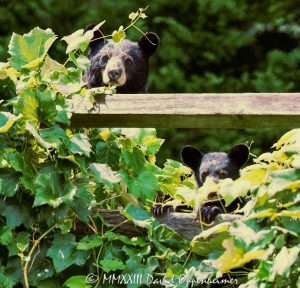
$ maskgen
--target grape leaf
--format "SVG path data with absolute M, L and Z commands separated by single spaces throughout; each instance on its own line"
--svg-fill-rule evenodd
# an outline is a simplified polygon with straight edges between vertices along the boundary
M 12 233 L 11 228 L 6 226 L 2 226 L 1 228 L 0 226 L 0 243 L 3 245 L 9 245 L 7 244 L 11 243 L 12 239 Z
M 126 268 L 126 265 L 121 261 L 117 259 L 104 259 L 100 261 L 100 265 L 103 270 L 108 273 L 109 272 L 111 271 L 122 270 Z
M 120 175 L 116 172 L 112 171 L 112 169 L 106 164 L 102 164 L 92 163 L 94 164 L 90 164 L 90 168 L 92 172 L 92 173 L 99 182 L 104 184 L 108 186 L 108 187 L 112 189 L 113 188 L 113 184 L 119 183 L 121 180 L 121 179 Z
M 96 156 L 97 162 L 102 164 L 106 164 L 113 168 L 119 165 L 119 159 L 121 154 L 121 150 L 118 143 L 114 142 L 108 142 L 110 143 L 102 142 L 98 142 L 96 145 Z
M 39 206 L 47 204 L 55 208 L 59 206 L 60 204 L 65 203 L 70 203 L 74 198 L 76 196 L 77 190 L 76 186 L 70 182 L 68 182 L 63 185 L 62 182 L 62 175 L 51 166 L 47 167 L 47 166 L 40 171 L 34 182 L 36 195 L 34 202 L 34 206 Z
M 76 251 L 76 247 L 75 236 L 72 234 L 65 234 L 63 235 L 55 235 L 52 246 L 48 249 L 47 256 L 52 258 L 55 270 L 59 273 L 74 264 L 81 266 L 85 264 L 87 253 L 84 251 Z
M 70 140 L 68 141 L 67 146 L 69 149 L 71 153 L 82 155 L 89 157 L 92 150 L 91 149 L 92 147 L 87 136 L 83 134 L 74 134 Z
M 95 26 L 94 28 L 85 32 L 84 33 L 84 29 L 81 29 L 76 31 L 70 35 L 62 38 L 68 45 L 66 50 L 66 54 L 68 54 L 73 51 L 79 49 L 83 52 L 85 51 L 88 46 L 94 35 L 94 31 L 99 30 L 99 28 L 106 22 L 104 21 Z
M 117 32 L 116 29 L 112 34 L 112 38 L 115 43 L 119 43 L 122 39 L 126 37 L 126 34 L 124 30 L 123 26 L 120 26 Z
M 0 169 L 0 194 L 6 196 L 11 197 L 15 195 L 19 188 L 20 179 L 19 178 L 20 176 L 11 169 Z
M 9 60 L 10 65 L 14 68 L 18 70 L 23 69 L 30 69 L 34 68 L 40 64 L 43 60 L 47 53 L 49 49 L 57 38 L 51 29 L 44 30 L 38 27 L 36 27 L 27 34 L 21 35 L 14 33 L 11 38 L 9 45 L 9 51 L 8 51 L 11 56 Z
M 94 236 L 86 236 L 82 239 L 80 241 L 77 245 L 77 250 L 88 250 L 97 247 L 101 246 L 103 242 L 101 238 L 97 235 L 92 235 Z
M 156 193 L 155 193 L 159 188 L 158 182 L 156 178 L 152 173 L 147 170 L 143 170 L 135 177 L 128 175 L 126 171 L 122 170 L 118 171 L 122 176 L 123 181 L 125 182 L 128 188 L 129 192 L 133 194 L 136 197 L 140 197 L 144 200 L 148 199 L 153 200 Z
M 143 153 L 139 148 L 135 147 L 134 147 L 132 151 L 133 152 L 131 152 L 127 150 L 123 151 L 122 155 L 122 159 L 125 165 L 126 166 L 131 169 L 132 169 L 137 173 L 141 171 L 146 163 L 144 154 Z
M 78 275 L 74 276 L 73 276 L 64 282 L 63 287 L 74 288 L 88 288 L 92 287 L 91 285 L 87 284 L 87 276 Z
M 17 116 L 14 115 L 8 112 L 0 112 L 0 133 L 7 133 L 7 132 L 12 126 L 16 121 L 22 117 L 21 115 Z

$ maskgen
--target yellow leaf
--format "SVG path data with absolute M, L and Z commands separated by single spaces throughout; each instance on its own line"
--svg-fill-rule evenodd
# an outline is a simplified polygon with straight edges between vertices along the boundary
M 247 180 L 251 182 L 253 186 L 254 185 L 258 185 L 265 180 L 268 171 L 267 168 L 259 164 L 253 164 L 255 165 L 251 165 L 242 170 L 242 176 L 239 178 L 242 179 Z
M 130 16 L 128 16 L 131 21 L 134 21 L 139 15 L 139 13 L 137 12 L 133 12 L 128 15 Z
M 0 112 L 0 125 L 3 125 L 1 126 L 0 127 L 0 134 L 3 133 L 7 133 L 7 132 L 12 126 L 15 122 L 16 121 L 22 117 L 22 115 L 16 116 L 8 112 Z
M 6 79 L 8 76 L 6 71 L 9 66 L 9 63 L 0 62 L 0 80 Z
M 289 217 L 293 218 L 300 219 L 300 211 L 290 211 L 284 210 L 286 211 L 283 211 L 279 213 L 276 214 L 276 216 L 275 214 L 273 218 L 278 217 Z M 273 220 L 272 218 L 271 220 Z
M 300 155 L 298 156 L 296 156 L 293 160 L 291 164 L 292 166 L 293 167 L 297 169 L 300 169 Z
M 7 69 L 6 68 L 6 73 L 9 78 L 15 83 L 13 84 L 17 84 L 17 80 L 18 80 L 17 78 L 21 76 L 21 73 L 17 71 L 17 70 L 12 67 L 11 67 Z
M 104 141 L 107 141 L 111 134 L 109 129 L 104 129 L 104 130 L 100 132 L 100 135 Z
M 282 136 L 274 145 L 277 150 L 283 145 L 295 141 L 296 137 L 300 137 L 300 129 L 293 129 Z
M 226 249 L 224 253 L 218 258 L 214 261 L 213 262 L 213 266 L 219 270 L 222 274 L 236 268 L 241 267 L 245 264 L 255 259 L 260 259 L 267 251 L 268 250 L 263 250 L 251 251 L 244 254 L 242 249 L 235 246 L 234 245 L 233 237 L 228 239 L 224 240 L 222 244 L 225 249 Z
M 200 234 L 194 237 L 193 241 L 196 241 L 201 238 L 206 239 L 211 236 L 217 234 L 228 231 L 229 227 L 231 223 L 229 222 L 223 222 L 214 226 L 213 227 L 201 232 Z
M 270 208 L 271 209 L 268 209 L 255 213 L 251 215 L 250 216 L 249 218 L 253 219 L 257 218 L 261 218 L 270 217 L 274 215 L 275 214 L 275 210 Z

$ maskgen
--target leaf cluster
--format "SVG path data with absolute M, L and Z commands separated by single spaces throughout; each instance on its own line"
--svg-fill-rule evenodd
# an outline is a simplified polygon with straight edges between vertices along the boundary
M 271 287 L 299 283 L 299 208 L 300 134 L 299 129 L 293 130 L 283 136 L 275 145 L 276 151 L 258 156 L 255 164 L 244 169 L 239 179 L 235 181 L 227 179 L 217 185 L 207 182 L 199 191 L 195 191 L 195 185 L 188 168 L 173 160 L 168 160 L 162 169 L 156 165 L 156 156 L 164 140 L 157 137 L 156 129 L 123 129 L 119 128 L 75 129 L 70 126 L 70 117 L 74 109 L 93 107 L 95 93 L 112 93 L 111 88 L 86 89 L 81 77 L 89 62 L 83 54 L 91 38 L 90 33 L 80 30 L 63 38 L 67 45 L 67 60 L 63 65 L 50 57 L 48 52 L 57 37 L 50 29 L 35 28 L 25 35 L 13 34 L 10 41 L 8 62 L 0 63 L 0 80 L 11 81 L 15 88 L 14 98 L 0 101 L 0 248 L 1 252 L 0 275 L 0 286 L 13 287 L 20 285 L 27 287 L 90 287 L 98 285 L 109 275 L 142 274 L 141 284 L 148 285 L 148 274 L 165 287 L 186 287 L 187 282 L 180 280 L 181 274 L 198 281 L 205 280 L 213 275 L 217 277 L 228 273 L 234 278 L 238 278 L 242 287 Z M 171 229 L 159 223 L 150 216 L 149 210 L 158 192 L 172 196 L 174 206 L 185 204 L 195 207 L 198 202 L 203 203 L 211 189 L 217 190 L 228 206 L 236 197 L 250 195 L 248 204 L 242 209 L 246 217 L 232 223 L 222 223 L 203 232 L 190 242 L 182 238 Z M 147 231 L 147 237 L 129 237 L 115 233 L 115 228 L 91 212 L 96 208 L 119 209 L 126 218 Z M 232 271 L 254 261 L 251 270 L 242 270 L 241 277 L 232 276 Z M 145 18 L 143 9 L 130 15 L 131 25 L 139 18 Z M 127 287 L 140 287 L 138 283 L 127 283 Z M 88 275 L 95 275 L 95 282 L 89 282 Z

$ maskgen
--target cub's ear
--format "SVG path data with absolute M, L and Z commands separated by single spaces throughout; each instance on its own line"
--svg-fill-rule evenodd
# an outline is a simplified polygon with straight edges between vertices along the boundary
M 246 145 L 244 144 L 240 144 L 235 146 L 228 152 L 228 157 L 237 164 L 241 167 L 247 162 L 249 155 L 249 147 Z
M 147 33 L 143 35 L 140 39 L 138 43 L 141 48 L 148 57 L 150 57 L 157 49 L 160 42 L 160 38 L 159 37 L 156 33 L 152 32 L 147 32 Z
M 182 162 L 193 170 L 193 171 L 197 171 L 197 170 L 200 166 L 202 159 L 203 155 L 202 152 L 192 146 L 184 146 L 181 151 L 181 156 Z

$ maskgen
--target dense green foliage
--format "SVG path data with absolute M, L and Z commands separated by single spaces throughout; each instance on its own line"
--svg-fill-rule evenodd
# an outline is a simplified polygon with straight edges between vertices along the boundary
M 193 179 L 186 176 L 191 172 L 179 162 L 168 160 L 162 169 L 156 165 L 156 155 L 164 140 L 157 138 L 156 129 L 74 129 L 69 127 L 71 112 L 83 106 L 92 107 L 94 94 L 111 93 L 110 89 L 101 88 L 87 90 L 81 78 L 82 72 L 89 63 L 83 54 L 92 35 L 79 30 L 62 39 L 67 42 L 68 60 L 63 65 L 51 58 L 47 52 L 56 40 L 55 34 L 49 29 L 35 28 L 25 35 L 13 34 L 10 41 L 8 62 L 0 62 L 0 79 L 11 82 L 16 92 L 11 99 L 1 100 L 0 121 L 0 248 L 1 254 L 0 287 L 15 287 L 19 284 L 25 287 L 94 287 L 120 287 L 120 283 L 101 283 L 111 275 L 143 275 L 140 280 L 127 284 L 130 288 L 139 287 L 141 283 L 148 285 L 151 279 L 159 282 L 158 287 L 187 287 L 189 281 L 208 283 L 211 279 L 228 275 L 244 287 L 279 287 L 300 284 L 299 269 L 299 245 L 300 129 L 290 131 L 277 142 L 273 153 L 263 154 L 255 160 L 256 164 L 245 168 L 237 181 L 226 179 L 217 184 L 208 181 L 196 192 Z M 183 239 L 172 230 L 151 218 L 149 211 L 158 191 L 174 196 L 176 205 L 180 201 L 191 206 L 207 201 L 205 196 L 212 191 L 218 191 L 228 206 L 236 197 L 250 193 L 249 203 L 244 208 L 245 217 L 231 223 L 222 223 L 203 232 L 190 242 Z M 94 208 L 120 209 L 127 218 L 147 231 L 147 237 L 137 237 L 131 238 L 115 233 L 116 227 L 109 225 L 92 213 Z M 82 235 L 77 229 L 79 223 L 87 228 L 88 235 Z M 116 41 L 125 35 L 124 28 L 114 33 Z M 131 23 L 144 15 L 140 12 L 131 16 Z M 241 268 L 252 260 L 256 260 L 250 270 Z M 238 273 L 231 272 L 236 268 L 240 268 Z M 125 278 L 117 278 L 121 281 L 130 281 Z
M 161 38 L 161 47 L 152 61 L 152 72 L 150 76 L 149 90 L 154 93 L 189 92 L 286 92 L 299 91 L 299 66 L 300 62 L 299 33 L 299 4 L 291 0 L 268 0 L 264 1 L 228 0 L 224 1 L 214 0 L 189 0 L 185 1 L 175 0 L 141 0 L 96 1 L 92 0 L 82 1 L 78 0 L 68 1 L 50 0 L 34 1 L 0 0 L 0 60 L 4 61 L 8 56 L 6 52 L 11 33 L 15 32 L 22 34 L 37 26 L 45 29 L 49 27 L 61 37 L 70 34 L 75 30 L 83 27 L 92 22 L 108 21 L 103 27 L 106 34 L 111 33 L 119 23 L 127 23 L 126 14 L 149 4 L 148 13 L 152 20 L 140 24 L 143 31 L 156 31 Z M 253 151 L 256 155 L 269 149 L 272 144 L 284 131 L 266 130 L 262 131 L 254 130 L 225 131 L 205 130 L 158 130 L 158 135 L 167 139 L 164 145 L 168 147 L 159 153 L 160 165 L 169 157 L 178 159 L 179 151 L 184 144 L 194 144 L 207 151 L 228 149 L 233 143 L 246 142 L 254 142 Z M 57 41 L 49 53 L 56 59 L 63 61 L 65 53 L 62 43 Z M 128 37 L 136 40 L 141 35 L 137 31 L 131 30 Z M 14 88 L 7 87 L 3 95 Z

